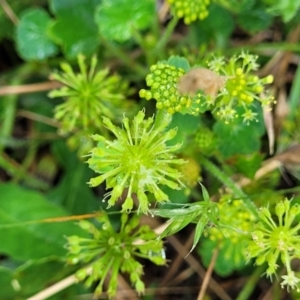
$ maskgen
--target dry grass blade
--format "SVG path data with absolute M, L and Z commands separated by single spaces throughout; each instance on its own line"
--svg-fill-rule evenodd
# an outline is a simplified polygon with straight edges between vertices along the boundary
M 205 278 L 206 272 L 202 267 L 196 258 L 191 254 L 189 254 L 185 259 L 186 261 L 190 266 L 200 277 L 201 278 Z M 212 278 L 211 279 L 208 285 L 211 290 L 222 300 L 231 300 L 231 298 L 217 282 Z M 188 250 L 186 253 L 186 250 L 182 244 L 173 236 L 171 236 L 167 238 L 168 240 L 177 252 L 184 257 L 188 254 Z
M 179 253 L 176 258 L 172 260 L 172 264 L 162 281 L 160 285 L 163 286 L 172 278 L 177 271 L 180 265 L 184 259 L 184 256 L 180 253 Z M 193 231 L 183 246 L 185 250 L 185 253 L 188 253 L 192 246 L 194 238 L 194 231 Z
M 62 84 L 58 82 L 54 81 L 47 81 L 49 82 L 31 84 L 14 86 L 6 86 L 0 87 L 0 96 L 7 95 L 16 94 L 20 94 L 37 92 L 46 91 L 58 88 L 62 86 Z
M 7 16 L 12 22 L 15 26 L 16 25 L 19 23 L 19 20 L 17 16 L 14 12 L 10 6 L 7 2 L 6 0 L 0 0 L 0 4 L 2 8 Z
M 19 116 L 23 117 L 39 122 L 55 127 L 59 128 L 60 126 L 59 122 L 51 118 L 38 114 L 34 113 L 30 111 L 23 110 L 19 110 L 16 115 Z
M 218 254 L 218 248 L 214 249 L 210 264 L 206 273 L 206 275 L 203 281 L 200 292 L 199 293 L 197 300 L 203 300 L 205 295 L 206 290 L 208 286 L 209 280 L 210 282 L 211 277 L 216 261 Z
M 274 132 L 274 124 L 273 115 L 271 109 L 268 107 L 264 107 L 263 110 L 263 115 L 265 126 L 266 128 L 269 141 L 269 153 L 271 156 L 274 152 L 275 135 Z

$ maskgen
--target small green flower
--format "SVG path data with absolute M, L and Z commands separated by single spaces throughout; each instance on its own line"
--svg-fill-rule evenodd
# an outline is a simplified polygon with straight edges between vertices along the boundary
M 112 191 L 107 193 L 109 207 L 115 204 L 116 201 L 123 193 L 127 189 L 126 198 L 122 206 L 123 210 L 129 212 L 133 207 L 133 200 L 132 195 L 135 193 L 139 202 L 139 210 L 146 213 L 150 204 L 146 195 L 146 191 L 152 193 L 158 202 L 169 201 L 168 196 L 159 188 L 159 184 L 166 185 L 173 189 L 179 189 L 181 184 L 179 178 L 183 175 L 171 165 L 183 164 L 184 160 L 176 158 L 173 153 L 182 147 L 180 143 L 173 146 L 167 146 L 166 142 L 174 138 L 178 129 L 171 129 L 165 131 L 171 121 L 171 115 L 162 113 L 158 114 L 155 121 L 153 117 L 146 119 L 144 111 L 140 111 L 135 117 L 131 125 L 128 118 L 124 117 L 122 121 L 123 128 L 116 127 L 108 118 L 103 117 L 103 123 L 114 135 L 116 139 L 114 141 L 110 141 L 99 135 L 92 136 L 94 140 L 98 142 L 97 147 L 92 150 L 88 162 L 90 168 L 101 175 L 91 179 L 89 183 L 92 186 L 97 186 L 106 180 L 106 189 L 112 188 Z
M 212 131 L 206 127 L 201 127 L 196 133 L 195 138 L 195 142 L 197 146 L 201 152 L 202 153 L 209 156 L 212 155 L 217 145 L 217 141 L 216 137 Z
M 244 122 L 248 123 L 251 121 L 256 120 L 257 113 L 253 112 L 250 108 L 255 100 L 259 101 L 263 106 L 267 106 L 274 102 L 274 97 L 264 94 L 264 86 L 273 82 L 273 77 L 270 75 L 261 79 L 252 73 L 257 70 L 259 66 L 256 61 L 258 57 L 244 52 L 243 52 L 238 56 L 234 56 L 226 63 L 223 57 L 221 57 L 215 59 L 208 63 L 210 69 L 218 74 L 227 78 L 225 85 L 222 91 L 218 94 L 217 98 L 213 101 L 210 99 L 207 100 L 207 105 L 212 106 L 213 110 L 216 110 L 218 117 L 228 123 L 238 116 L 237 114 L 236 107 L 243 107 L 244 110 L 243 117 Z
M 189 24 L 199 19 L 201 20 L 206 18 L 207 17 L 209 13 L 208 11 L 208 7 L 211 1 L 209 0 L 168 0 L 166 1 L 170 4 L 174 11 L 174 13 L 178 18 L 182 18 L 184 19 L 184 23 L 188 25 Z
M 215 243 L 217 247 L 219 247 L 221 256 L 223 261 L 226 261 L 228 268 L 234 270 L 245 266 L 246 256 L 245 245 L 252 239 L 250 234 L 255 218 L 251 212 L 247 208 L 243 201 L 238 199 L 234 200 L 231 199 L 231 195 L 224 195 L 217 204 L 219 213 L 220 228 L 212 227 L 207 230 L 206 234 L 210 241 Z
M 156 234 L 146 225 L 138 227 L 139 219 L 136 215 L 128 221 L 128 215 L 124 213 L 121 217 L 121 227 L 118 233 L 115 231 L 107 215 L 104 214 L 96 219 L 101 224 L 100 228 L 85 220 L 79 221 L 79 226 L 84 230 L 91 234 L 92 238 L 81 238 L 77 236 L 71 236 L 67 238 L 68 242 L 66 246 L 69 250 L 68 257 L 69 264 L 86 263 L 92 262 L 91 266 L 92 270 L 89 274 L 86 269 L 81 269 L 77 271 L 76 275 L 79 280 L 84 280 L 87 287 L 91 287 L 93 283 L 98 282 L 94 293 L 99 296 L 103 291 L 103 284 L 106 278 L 109 276 L 107 293 L 111 299 L 116 293 L 119 273 L 126 273 L 130 274 L 130 280 L 139 294 L 144 292 L 144 284 L 141 278 L 143 271 L 143 266 L 136 258 L 148 259 L 157 265 L 165 265 L 165 256 L 162 241 L 156 239 Z
M 200 94 L 193 97 L 189 95 L 181 95 L 178 90 L 178 85 L 179 79 L 186 73 L 183 69 L 170 65 L 166 62 L 160 62 L 156 64 L 151 66 L 150 69 L 151 73 L 147 75 L 146 80 L 146 84 L 151 88 L 150 91 L 144 89 L 140 90 L 139 94 L 141 98 L 145 98 L 147 100 L 154 99 L 157 101 L 156 106 L 157 110 L 165 109 L 169 114 L 173 114 L 176 112 L 181 112 L 183 113 L 190 112 L 191 114 L 199 112 L 199 105 L 201 97 Z
M 93 128 L 99 130 L 104 129 L 100 117 L 101 115 L 114 119 L 116 112 L 119 113 L 120 108 L 124 106 L 125 101 L 125 96 L 128 92 L 128 88 L 127 84 L 122 82 L 118 76 L 114 75 L 109 76 L 109 72 L 107 69 L 96 71 L 97 64 L 97 60 L 96 56 L 92 56 L 90 69 L 88 69 L 83 55 L 78 56 L 79 73 L 75 73 L 71 66 L 67 63 L 62 63 L 61 68 L 63 72 L 58 72 L 51 74 L 51 79 L 56 80 L 64 84 L 62 88 L 50 92 L 48 96 L 52 98 L 59 97 L 65 97 L 65 102 L 57 106 L 55 110 L 55 118 L 61 122 L 61 131 L 66 133 L 77 129 L 81 129 L 85 130 Z
M 201 178 L 200 171 L 201 173 L 201 168 L 199 164 L 194 158 L 190 157 L 183 157 L 186 162 L 185 164 L 178 166 L 179 171 L 183 174 L 182 180 L 186 187 L 186 192 L 189 193 L 191 188 L 193 188 L 197 185 L 200 180 L 201 182 Z
M 281 276 L 283 280 L 281 283 L 281 287 L 284 288 L 284 286 L 287 286 L 287 288 L 291 287 L 292 289 L 296 288 L 297 292 L 300 292 L 299 283 L 300 283 L 300 279 L 297 277 L 296 277 L 294 272 L 292 271 L 287 275 L 285 275 Z
M 280 259 L 287 269 L 287 275 L 282 276 L 283 281 L 281 283 L 282 288 L 285 284 L 288 288 L 299 288 L 298 284 L 300 279 L 296 277 L 294 273 L 291 269 L 291 262 L 293 258 L 300 258 L 300 245 L 299 240 L 300 224 L 296 222 L 296 217 L 300 216 L 300 207 L 296 204 L 291 207 L 291 202 L 287 199 L 278 203 L 275 208 L 275 213 L 277 217 L 277 222 L 272 216 L 268 208 L 262 207 L 259 213 L 260 219 L 256 226 L 256 230 L 252 231 L 252 240 L 248 248 L 248 258 L 256 258 L 256 264 L 260 265 L 266 262 L 269 266 L 265 274 L 269 277 L 274 275 L 278 266 L 277 264 Z

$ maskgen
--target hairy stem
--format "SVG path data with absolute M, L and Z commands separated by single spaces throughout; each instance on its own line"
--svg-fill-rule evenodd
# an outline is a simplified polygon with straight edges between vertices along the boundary
M 201 156 L 200 161 L 200 162 L 207 170 L 208 171 L 221 182 L 233 191 L 235 195 L 241 198 L 245 203 L 254 216 L 258 217 L 258 214 L 257 209 L 250 198 L 250 197 L 245 194 L 240 188 L 236 186 L 234 182 L 225 174 L 214 164 L 204 156 Z
M 159 53 L 160 53 L 164 47 L 165 47 L 169 40 L 178 22 L 178 18 L 174 16 L 170 22 L 169 22 L 165 31 L 161 38 L 157 44 L 156 50 L 158 54 Z
M 255 269 L 254 273 L 252 275 L 246 282 L 246 283 L 236 299 L 237 300 L 245 300 L 250 299 L 250 297 L 254 289 L 256 288 L 258 280 L 259 280 L 264 270 L 264 266 L 260 266 L 260 267 Z

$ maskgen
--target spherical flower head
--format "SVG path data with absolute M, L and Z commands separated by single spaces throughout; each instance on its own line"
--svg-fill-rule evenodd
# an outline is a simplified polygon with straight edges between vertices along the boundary
M 293 258 L 300 258 L 300 247 L 299 238 L 300 224 L 295 220 L 300 214 L 300 207 L 296 204 L 291 207 L 291 200 L 286 199 L 278 203 L 275 208 L 275 213 L 277 218 L 272 217 L 271 213 L 268 208 L 262 207 L 259 212 L 259 220 L 256 225 L 256 229 L 252 233 L 252 240 L 248 248 L 248 258 L 256 258 L 256 264 L 260 265 L 264 263 L 268 264 L 267 276 L 271 276 L 275 274 L 279 261 L 281 261 L 285 266 L 287 270 L 287 275 L 282 276 L 283 279 L 282 286 L 287 285 L 287 287 L 293 288 L 298 287 L 299 280 L 291 269 L 291 262 Z
M 167 0 L 167 1 L 171 6 L 173 10 L 175 15 L 179 18 L 183 18 L 185 24 L 189 24 L 199 19 L 201 20 L 206 18 L 207 17 L 209 13 L 208 11 L 208 7 L 211 1 L 209 0 Z
M 186 163 L 182 165 L 179 165 L 178 170 L 183 174 L 182 181 L 188 189 L 194 188 L 198 183 L 201 179 L 201 174 L 200 176 L 201 168 L 199 164 L 194 158 L 190 157 L 183 157 L 186 162 Z
M 122 207 L 124 211 L 130 212 L 133 207 L 133 194 L 136 194 L 139 202 L 139 210 L 147 214 L 149 204 L 146 192 L 152 193 L 158 202 L 169 201 L 168 197 L 159 187 L 160 184 L 165 185 L 173 189 L 179 189 L 182 185 L 179 179 L 183 175 L 173 166 L 183 164 L 185 160 L 176 158 L 174 154 L 181 147 L 181 143 L 173 146 L 167 146 L 167 142 L 175 137 L 177 129 L 171 129 L 165 130 L 171 121 L 171 115 L 163 113 L 157 114 L 155 122 L 153 116 L 145 120 L 145 111 L 140 111 L 134 118 L 131 124 L 128 118 L 124 117 L 122 121 L 123 128 L 116 127 L 108 118 L 103 117 L 103 122 L 108 129 L 114 134 L 116 140 L 110 141 L 99 135 L 92 136 L 95 141 L 98 141 L 98 146 L 92 150 L 88 161 L 89 167 L 101 175 L 91 179 L 89 183 L 92 186 L 97 186 L 106 180 L 106 189 L 112 188 L 111 192 L 107 193 L 108 201 L 108 207 L 114 205 L 116 201 L 123 193 L 127 189 L 127 195 Z
M 250 233 L 255 219 L 255 217 L 247 208 L 243 201 L 238 199 L 231 200 L 231 195 L 224 195 L 218 203 L 220 228 L 212 227 L 207 230 L 207 235 L 210 240 L 214 242 L 220 247 L 220 251 L 223 255 L 223 259 L 228 261 L 228 263 L 233 265 L 237 268 L 245 265 L 246 257 L 245 245 L 250 241 L 251 237 Z
M 214 150 L 216 149 L 217 144 L 217 140 L 215 134 L 210 129 L 206 127 L 201 127 L 196 133 L 195 138 L 195 142 L 197 146 L 201 152 L 202 153 L 206 155 L 212 155 Z
M 200 102 L 202 95 L 198 94 L 194 96 L 181 94 L 178 89 L 178 84 L 181 77 L 185 74 L 184 70 L 171 65 L 166 62 L 159 62 L 158 64 L 152 65 L 150 69 L 151 73 L 147 75 L 146 79 L 146 83 L 150 90 L 146 90 L 144 89 L 140 90 L 139 94 L 141 98 L 145 98 L 147 100 L 153 99 L 157 100 L 156 107 L 159 110 L 166 110 L 169 114 L 173 114 L 176 112 L 195 114 L 200 111 Z
M 61 131 L 65 133 L 72 132 L 75 128 L 86 130 L 92 128 L 100 130 L 104 127 L 99 116 L 102 115 L 111 118 L 124 107 L 125 99 L 128 92 L 128 87 L 126 83 L 122 82 L 118 76 L 114 75 L 109 75 L 108 69 L 96 71 L 97 61 L 96 55 L 91 58 L 90 68 L 87 67 L 84 56 L 80 55 L 78 57 L 79 73 L 76 73 L 68 63 L 62 63 L 61 68 L 63 72 L 55 72 L 49 77 L 64 84 L 62 88 L 54 90 L 49 93 L 49 98 L 61 97 L 65 97 L 65 102 L 57 106 L 55 110 L 55 117 L 61 124 Z
M 262 106 L 268 106 L 274 102 L 274 98 L 266 93 L 263 93 L 265 89 L 265 85 L 273 82 L 273 78 L 271 75 L 261 78 L 260 78 L 252 73 L 258 70 L 259 65 L 257 63 L 258 56 L 256 56 L 243 52 L 238 56 L 234 56 L 226 63 L 224 58 L 216 58 L 208 63 L 210 69 L 222 76 L 227 78 L 223 90 L 219 93 L 215 103 L 208 103 L 209 105 L 213 105 L 218 117 L 228 123 L 236 117 L 237 115 L 235 108 L 238 107 L 243 107 L 244 110 L 243 117 L 244 122 L 248 123 L 256 119 L 257 113 L 253 112 L 250 108 L 255 100 L 259 101 Z
M 98 295 L 103 292 L 103 284 L 106 279 L 108 283 L 108 294 L 110 298 L 115 296 L 118 283 L 118 273 L 126 273 L 130 274 L 130 280 L 139 294 L 144 293 L 144 284 L 141 278 L 143 271 L 143 265 L 135 259 L 139 257 L 149 260 L 157 265 L 165 265 L 165 255 L 162 241 L 158 240 L 156 235 L 147 225 L 139 226 L 139 219 L 136 215 L 130 219 L 126 213 L 121 216 L 121 229 L 116 233 L 108 217 L 104 213 L 97 219 L 98 225 L 84 220 L 79 221 L 79 226 L 90 234 L 91 238 L 82 238 L 78 236 L 71 236 L 67 238 L 68 242 L 66 247 L 69 251 L 67 259 L 70 264 L 87 263 L 91 263 L 91 272 L 87 272 L 87 269 L 81 269 L 77 271 L 76 276 L 78 280 L 84 281 L 87 288 L 97 283 L 95 294 Z

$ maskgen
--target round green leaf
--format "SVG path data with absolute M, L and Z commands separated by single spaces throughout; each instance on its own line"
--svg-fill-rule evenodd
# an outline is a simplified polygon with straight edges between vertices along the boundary
M 26 189 L 14 184 L 6 183 L 2 183 L 0 186 L 1 204 L 0 209 L 0 234 L 2 241 L 0 244 L 0 252 L 9 256 L 13 259 L 20 261 L 26 261 L 32 259 L 38 259 L 52 256 L 65 257 L 67 250 L 63 247 L 66 241 L 64 236 L 73 235 L 81 235 L 85 233 L 77 226 L 74 223 L 68 222 L 61 223 L 55 222 L 44 223 L 35 221 L 47 218 L 53 218 L 69 215 L 66 211 L 60 207 L 46 200 L 42 194 Z M 27 224 L 31 221 L 36 224 Z
M 255 6 L 251 8 L 251 10 L 241 12 L 237 17 L 237 20 L 240 26 L 245 30 L 251 33 L 254 33 L 262 31 L 267 29 L 271 24 L 273 20 L 273 16 L 266 11 L 266 6 L 262 3 L 258 2 Z
M 93 54 L 96 51 L 99 44 L 98 30 L 93 17 L 96 6 L 99 1 L 91 0 L 78 0 L 74 1 L 60 0 L 50 0 L 50 7 L 56 16 L 56 20 L 51 25 L 49 29 L 51 36 L 58 44 L 62 45 L 64 52 L 68 58 L 75 58 L 79 53 L 89 56 Z
M 195 133 L 198 127 L 199 121 L 199 117 L 187 114 L 185 115 L 179 113 L 175 113 L 173 116 L 171 123 L 170 128 L 174 128 L 177 127 L 177 132 L 176 136 L 172 140 L 167 142 L 168 145 L 174 145 L 178 143 L 183 143 L 182 147 L 185 147 L 184 146 L 187 141 L 188 135 Z
M 176 56 L 172 56 L 168 59 L 167 63 L 171 65 L 176 67 L 177 68 L 181 68 L 186 72 L 187 72 L 191 69 L 190 65 L 188 61 L 185 57 Z
M 273 15 L 282 17 L 285 23 L 290 21 L 296 14 L 299 9 L 300 5 L 300 0 L 281 0 L 277 1 L 271 0 L 265 0 L 263 1 L 269 5 L 269 9 L 266 11 Z
M 245 242 L 243 239 L 239 240 L 234 243 L 228 238 L 224 238 L 224 239 L 219 250 L 215 265 L 214 270 L 218 275 L 224 277 L 230 275 L 232 272 L 240 270 L 244 268 L 246 263 L 246 259 L 244 251 L 245 247 Z M 214 249 L 218 246 L 218 241 L 214 241 L 210 239 L 203 239 L 203 241 L 198 249 L 198 253 L 199 253 L 202 259 L 203 264 L 208 267 L 211 261 Z
M 47 28 L 50 21 L 50 18 L 47 12 L 42 9 L 37 8 L 28 10 L 21 16 L 20 21 L 17 27 L 16 34 L 16 38 L 17 48 L 20 55 L 23 59 L 28 60 L 42 60 L 48 57 L 55 55 L 58 51 L 56 45 L 51 41 L 47 35 Z
M 19 298 L 13 298 L 16 299 L 28 299 L 30 295 L 37 293 L 48 287 L 54 283 L 59 281 L 68 276 L 70 273 L 75 271 L 75 267 L 73 266 L 66 265 L 65 261 L 54 257 L 47 257 L 47 258 L 36 260 L 29 260 L 25 263 L 19 266 L 14 272 L 14 277 L 22 288 L 20 290 L 18 294 Z M 66 298 L 62 298 L 57 295 L 57 297 L 51 299 L 74 299 L 74 295 L 70 295 L 70 298 L 65 295 Z M 0 298 L 3 299 L 14 299 L 12 298 Z M 69 292 L 64 291 L 68 294 Z
M 139 30 L 147 28 L 151 23 L 154 17 L 155 11 L 155 4 L 154 0 L 145 0 L 141 1 L 131 0 L 103 0 L 101 4 L 97 8 L 95 16 L 95 20 L 98 26 L 100 32 L 104 37 L 108 39 L 117 41 L 122 42 L 129 40 L 132 36 L 132 29 Z
M 261 108 L 257 107 L 258 118 L 257 122 L 254 121 L 248 124 L 243 122 L 242 111 L 240 108 L 235 109 L 239 112 L 239 117 L 234 120 L 228 124 L 226 124 L 222 121 L 218 121 L 213 125 L 213 130 L 217 137 L 219 142 L 219 150 L 225 159 L 236 154 L 245 154 L 243 155 L 251 154 L 259 150 L 261 145 L 261 141 L 260 139 L 265 132 L 264 124 L 263 122 Z
M 217 48 L 226 46 L 229 38 L 235 28 L 233 16 L 225 9 L 215 4 L 211 4 L 209 12 L 209 16 L 205 19 L 198 22 L 193 23 L 190 27 L 191 27 L 192 33 L 195 38 L 193 42 L 197 41 L 204 44 L 212 42 L 216 44 Z

